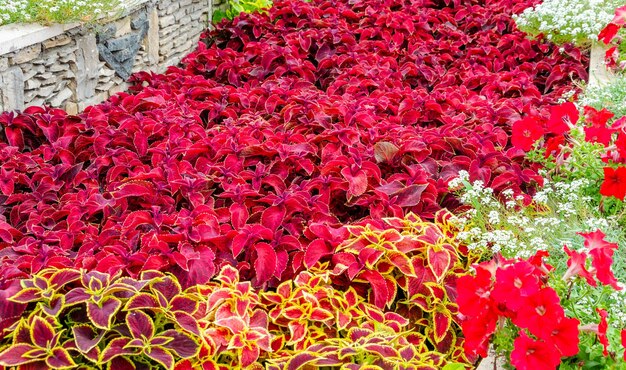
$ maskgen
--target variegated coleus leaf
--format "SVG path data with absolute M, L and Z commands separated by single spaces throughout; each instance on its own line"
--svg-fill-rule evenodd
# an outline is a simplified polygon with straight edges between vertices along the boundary
M 135 310 L 148 310 L 166 315 L 170 319 L 183 329 L 200 337 L 200 332 L 196 316 L 194 316 L 199 306 L 199 300 L 197 295 L 190 292 L 183 292 L 180 285 L 175 277 L 156 271 L 148 271 L 141 274 L 141 280 L 150 281 L 147 286 L 149 290 L 145 290 L 132 296 L 125 305 L 124 310 L 130 311 Z
M 35 301 L 48 301 L 53 300 L 59 291 L 67 284 L 78 280 L 81 276 L 80 271 L 71 269 L 55 269 L 51 268 L 42 270 L 29 279 L 25 279 L 20 281 L 22 288 L 18 293 L 9 298 L 11 301 L 19 303 L 27 303 Z
M 60 341 L 65 329 L 57 330 L 58 323 L 52 318 L 48 320 L 36 315 L 32 315 L 28 318 L 23 318 L 18 324 L 13 334 L 15 339 L 12 344 L 4 348 L 0 353 L 0 365 L 9 367 L 14 366 L 22 366 L 27 365 L 37 368 L 57 368 L 62 369 L 75 367 L 76 364 L 67 350 Z
M 137 294 L 147 282 L 138 281 L 130 278 L 123 278 L 118 275 L 114 276 L 96 271 L 84 272 L 83 270 L 80 277 L 81 286 L 75 287 L 65 294 L 65 305 L 70 306 L 85 303 L 87 314 L 92 324 L 98 328 L 106 330 L 110 329 L 114 318 L 122 306 L 122 300 L 130 295 Z
M 171 329 L 157 332 L 153 319 L 147 314 L 139 310 L 134 310 L 127 313 L 126 318 L 126 326 L 128 329 L 129 336 L 116 338 L 109 342 L 102 352 L 100 359 L 101 362 L 109 362 L 119 357 L 130 357 L 143 355 L 158 363 L 168 369 L 173 369 L 177 358 L 181 359 L 194 357 L 198 353 L 200 346 L 197 340 L 190 335 Z

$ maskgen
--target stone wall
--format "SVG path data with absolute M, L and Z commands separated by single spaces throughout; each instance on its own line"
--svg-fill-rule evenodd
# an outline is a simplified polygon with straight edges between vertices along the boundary
M 104 101 L 110 96 L 127 88 L 126 80 L 134 72 L 141 70 L 164 71 L 168 66 L 178 64 L 183 56 L 195 49 L 201 33 L 208 27 L 214 1 L 208 0 L 139 0 L 118 18 L 93 26 L 72 25 L 64 27 L 41 27 L 33 31 L 34 36 L 25 37 L 26 31 L 13 30 L 17 41 L 11 39 L 0 48 L 0 111 L 21 110 L 29 106 L 45 104 L 66 109 L 69 113 L 76 113 L 91 105 Z M 0 26 L 0 45 L 4 28 L 17 26 Z

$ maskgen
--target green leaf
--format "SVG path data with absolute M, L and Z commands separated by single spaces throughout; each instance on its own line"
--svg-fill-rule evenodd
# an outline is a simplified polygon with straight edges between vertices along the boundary
M 442 368 L 442 370 L 465 370 L 466 367 L 462 364 L 458 363 L 449 363 Z

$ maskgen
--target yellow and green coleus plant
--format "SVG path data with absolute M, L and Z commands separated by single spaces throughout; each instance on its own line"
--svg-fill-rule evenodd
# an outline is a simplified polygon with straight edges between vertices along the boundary
M 471 265 L 479 260 L 480 256 L 468 251 L 457 239 L 458 229 L 454 222 L 454 216 L 445 209 L 436 214 L 433 222 L 426 221 L 414 214 L 409 214 L 402 218 L 389 218 L 380 223 L 348 227 L 351 237 L 336 248 L 328 260 L 335 285 L 354 288 L 360 296 L 365 297 L 378 308 L 397 313 L 409 320 L 409 329 L 423 337 L 431 348 L 435 348 L 449 358 L 463 362 L 469 361 L 463 353 L 462 346 L 463 339 L 458 336 L 461 332 L 457 317 L 458 309 L 456 302 L 456 282 L 459 277 L 467 274 Z M 308 253 L 317 257 L 304 261 L 310 267 L 319 265 L 322 254 Z
M 346 368 L 438 369 L 458 362 L 467 363 L 461 358 L 454 360 L 431 345 L 427 337 L 414 327 L 418 324 L 400 314 L 368 302 L 367 296 L 350 287 L 346 290 L 333 284 L 333 273 L 326 261 L 269 291 L 254 290 L 250 282 L 241 281 L 235 267 L 224 266 L 218 276 L 209 283 L 182 290 L 175 276 L 154 271 L 145 271 L 136 279 L 122 276 L 68 269 L 62 270 L 46 269 L 21 282 L 22 289 L 10 299 L 26 306 L 25 312 L 0 338 L 0 365 L 12 368 L 103 368 L 222 369 L 235 368 L 258 369 L 302 369 L 323 367 Z

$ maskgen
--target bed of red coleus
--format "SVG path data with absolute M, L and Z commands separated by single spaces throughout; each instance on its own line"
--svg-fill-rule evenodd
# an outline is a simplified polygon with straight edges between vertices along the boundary
M 240 366 L 296 369 L 302 366 L 389 367 L 393 358 L 400 368 L 438 368 L 454 363 L 471 364 L 477 358 L 463 353 L 456 302 L 456 281 L 477 258 L 456 243 L 442 208 L 454 209 L 460 204 L 448 190 L 448 181 L 463 169 L 495 189 L 527 194 L 541 179 L 535 169 L 524 166 L 524 150 L 511 145 L 511 124 L 545 105 L 555 103 L 575 79 L 586 79 L 586 57 L 573 47 L 561 52 L 552 44 L 530 40 L 516 30 L 510 16 L 535 2 L 507 0 L 319 1 L 280 1 L 266 14 L 244 15 L 206 34 L 197 51 L 186 57 L 181 68 L 171 67 L 166 74 L 139 73 L 132 77 L 132 89 L 73 117 L 58 109 L 34 107 L 0 115 L 0 330 L 0 365 L 67 367 L 103 366 L 115 360 L 115 368 L 162 366 L 173 368 Z M 393 216 L 390 226 L 381 220 Z

